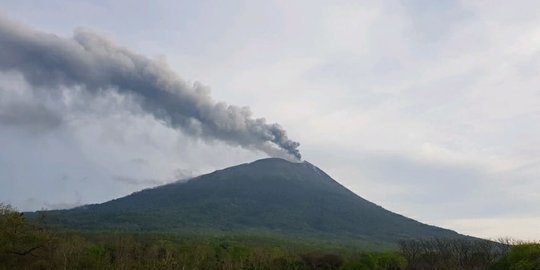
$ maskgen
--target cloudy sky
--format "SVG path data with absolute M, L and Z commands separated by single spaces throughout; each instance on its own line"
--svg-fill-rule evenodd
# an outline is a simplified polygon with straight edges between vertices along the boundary
M 318 166 L 357 194 L 386 208 L 421 221 L 481 237 L 511 236 L 523 239 L 540 239 L 540 112 L 540 5 L 538 1 L 334 1 L 266 1 L 50 1 L 0 0 L 0 22 L 25 33 L 40 33 L 33 43 L 48 44 L 48 40 L 61 40 L 61 44 L 71 44 L 90 35 L 159 66 L 158 71 L 182 79 L 188 90 L 201 88 L 204 96 L 233 105 L 244 115 L 244 106 L 250 107 L 249 119 L 266 118 L 265 128 L 279 122 L 290 139 L 299 142 L 303 158 Z M 0 201 L 10 203 L 22 210 L 64 208 L 87 203 L 103 202 L 145 188 L 273 155 L 261 137 L 252 138 L 250 133 L 237 140 L 215 128 L 195 132 L 146 105 L 129 93 L 100 86 L 92 76 L 82 83 L 42 84 L 43 79 L 58 73 L 40 70 L 18 57 L 19 43 L 0 56 Z M 0 40 L 4 53 L 9 40 L 4 35 Z M 69 62 L 69 48 L 58 53 Z M 104 70 L 87 64 L 85 71 Z M 100 91 L 86 91 L 90 84 Z

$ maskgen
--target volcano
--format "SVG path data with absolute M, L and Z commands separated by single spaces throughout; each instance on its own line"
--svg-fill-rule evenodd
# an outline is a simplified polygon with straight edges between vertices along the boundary
M 68 228 L 85 229 L 151 231 L 185 231 L 194 230 L 201 231 L 244 232 L 264 232 L 297 236 L 326 237 L 336 239 L 354 239 L 382 243 L 395 243 L 401 239 L 436 238 L 458 238 L 463 236 L 453 231 L 425 224 L 392 212 L 362 198 L 341 185 L 320 169 L 308 162 L 297 163 L 275 158 L 269 158 L 220 170 L 190 179 L 143 190 L 124 197 L 100 204 L 87 205 L 67 210 L 48 211 L 52 222 Z

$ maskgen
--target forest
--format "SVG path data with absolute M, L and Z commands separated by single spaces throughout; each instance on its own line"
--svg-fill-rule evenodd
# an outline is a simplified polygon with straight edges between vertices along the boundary
M 0 204 L 0 269 L 224 269 L 368 269 L 372 270 L 383 269 L 437 269 L 441 270 L 460 269 L 528 270 L 540 269 L 540 243 L 524 242 L 507 239 L 496 241 L 461 239 L 410 239 L 400 241 L 398 245 L 381 247 L 356 246 L 344 243 L 268 236 L 213 234 L 179 234 L 152 232 L 138 233 L 126 231 L 75 231 L 47 226 L 45 213 L 35 220 L 28 220 L 25 216 L 8 205 Z

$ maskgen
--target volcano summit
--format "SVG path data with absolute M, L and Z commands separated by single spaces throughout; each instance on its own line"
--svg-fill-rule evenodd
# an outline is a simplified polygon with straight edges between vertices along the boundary
M 387 210 L 358 196 L 334 180 L 319 168 L 307 162 L 297 163 L 275 158 L 269 158 L 220 170 L 193 178 L 187 181 L 177 182 L 137 192 L 125 197 L 100 204 L 88 205 L 66 210 L 49 211 L 52 222 L 71 228 L 86 229 L 111 229 L 165 231 L 199 230 L 212 230 L 236 232 L 255 231 L 300 236 L 326 237 L 336 239 L 354 239 L 380 243 L 395 243 L 401 239 L 437 237 L 446 238 L 457 238 L 462 236 L 453 231 L 433 226 L 427 225 Z

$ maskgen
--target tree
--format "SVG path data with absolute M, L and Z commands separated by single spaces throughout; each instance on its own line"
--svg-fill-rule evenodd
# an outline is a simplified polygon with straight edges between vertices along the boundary
M 46 256 L 39 256 L 41 252 L 45 252 L 48 244 L 51 238 L 49 233 L 28 223 L 23 214 L 16 211 L 13 207 L 8 204 L 0 203 L 0 259 L 3 263 L 3 267 L 9 268 L 16 265 L 16 266 L 31 264 L 40 261 L 41 257 L 46 258 Z

